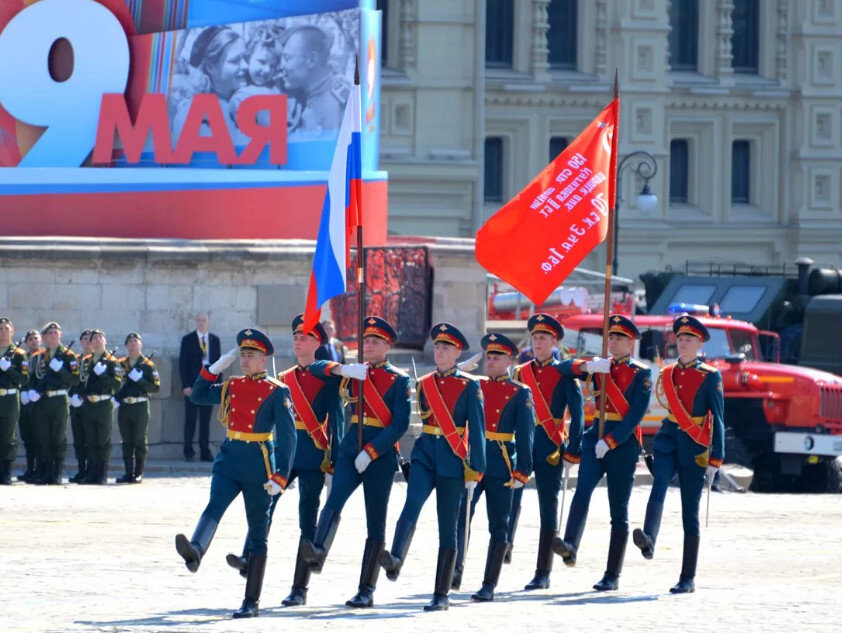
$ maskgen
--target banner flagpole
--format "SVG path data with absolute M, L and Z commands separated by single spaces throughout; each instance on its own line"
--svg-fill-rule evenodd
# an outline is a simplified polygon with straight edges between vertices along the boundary
M 358 293 L 358 308 L 357 339 L 358 343 L 357 362 L 361 364 L 364 362 L 363 345 L 363 339 L 366 297 L 365 274 L 365 258 L 363 242 L 363 217 L 361 192 L 362 187 L 358 186 L 356 194 L 358 218 L 357 231 L 357 271 Z M 357 431 L 358 451 L 363 451 L 364 439 L 365 395 L 365 386 L 366 380 L 361 380 L 359 384 L 359 397 L 357 405 Z M 359 56 L 356 57 L 354 82 L 356 95 L 360 95 L 360 79 Z M 354 116 L 362 116 L 359 110 Z M 362 172 L 357 176 L 362 179 Z M 360 180 L 356 180 L 355 184 L 359 184 Z M 355 122 L 360 125 L 361 121 Z

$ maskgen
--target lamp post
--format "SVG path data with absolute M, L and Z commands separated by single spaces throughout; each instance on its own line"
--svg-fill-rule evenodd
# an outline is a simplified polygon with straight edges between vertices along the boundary
M 637 175 L 644 179 L 644 185 L 638 196 L 638 208 L 645 214 L 651 213 L 657 205 L 657 196 L 651 192 L 648 183 L 657 174 L 657 162 L 654 156 L 649 152 L 638 150 L 623 157 L 618 164 L 617 173 L 616 203 L 614 223 L 614 249 L 612 265 L 612 275 L 618 275 L 618 255 L 619 213 L 622 189 L 622 175 L 624 168 L 634 164 Z

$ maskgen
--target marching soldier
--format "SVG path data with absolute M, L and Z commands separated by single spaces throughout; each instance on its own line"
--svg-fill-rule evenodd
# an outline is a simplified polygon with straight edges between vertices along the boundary
M 553 356 L 553 348 L 563 337 L 563 328 L 552 316 L 538 313 L 532 316 L 527 323 L 535 358 L 515 369 L 514 378 L 531 389 L 535 405 L 536 425 L 533 448 L 533 464 L 540 511 L 540 523 L 539 544 L 535 576 L 525 587 L 526 590 L 549 588 L 553 559 L 552 544 L 558 530 L 558 500 L 563 474 L 580 461 L 580 447 L 584 421 L 583 398 L 578 379 L 564 375 L 567 361 L 558 361 Z M 570 413 L 570 423 L 568 429 L 564 417 L 565 408 Z
M 67 449 L 66 430 L 69 411 L 68 389 L 79 384 L 79 369 L 76 355 L 69 349 L 61 344 L 62 329 L 57 322 L 48 322 L 42 330 L 44 345 L 43 351 L 34 353 L 30 362 L 30 378 L 28 399 L 35 404 L 32 414 L 40 455 L 37 460 L 37 469 L 31 483 L 56 485 L 61 484 L 63 464 Z
M 24 445 L 27 466 L 25 472 L 17 476 L 17 480 L 29 483 L 34 476 L 36 459 L 38 452 L 33 420 L 31 414 L 35 404 L 29 402 L 29 393 L 25 384 L 20 393 L 20 406 L 19 423 L 20 437 Z M 34 353 L 41 350 L 41 336 L 39 330 L 29 330 L 24 339 L 26 359 L 28 368 Z
M 79 339 L 81 350 L 79 363 L 80 371 L 80 383 L 70 389 L 70 419 L 74 451 L 78 466 L 78 472 L 67 480 L 72 483 L 81 483 L 86 477 L 88 473 L 88 450 L 85 439 L 85 429 L 84 414 L 88 407 L 87 402 L 84 398 L 84 390 L 91 367 L 91 330 L 84 330 L 80 335 Z
M 384 547 L 387 507 L 395 472 L 399 466 L 396 445 L 409 426 L 411 392 L 408 375 L 391 365 L 386 357 L 391 345 L 398 337 L 392 326 L 381 317 L 366 317 L 363 335 L 364 357 L 368 368 L 364 392 L 365 408 L 363 419 L 363 450 L 359 451 L 357 426 L 360 422 L 359 386 L 345 377 L 340 385 L 344 400 L 351 403 L 353 414 L 350 432 L 346 434 L 341 444 L 331 491 L 319 518 L 314 541 L 303 541 L 304 557 L 315 573 L 320 573 L 338 528 L 341 511 L 351 494 L 361 483 L 364 489 L 367 524 L 367 532 L 358 594 L 346 602 L 346 606 L 357 608 L 373 607 L 373 595 L 380 569 L 377 558 Z
M 266 359 L 274 353 L 272 343 L 264 334 L 253 328 L 241 331 L 237 336 L 237 346 L 207 368 L 203 368 L 192 389 L 191 398 L 196 404 L 207 405 L 220 404 L 220 419 L 226 427 L 227 436 L 215 458 L 210 490 L 210 499 L 189 541 L 184 534 L 176 535 L 175 548 L 191 572 L 196 572 L 212 540 L 220 520 L 232 501 L 242 492 L 245 504 L 248 525 L 247 544 L 251 554 L 247 563 L 245 596 L 241 608 L 233 614 L 234 619 L 259 616 L 259 603 L 266 563 L 271 498 L 281 494 L 288 484 L 296 442 L 296 437 L 289 388 L 266 374 Z M 214 382 L 238 355 L 244 376 L 230 378 L 221 383 Z
M 486 472 L 473 494 L 470 506 L 471 518 L 481 495 L 485 491 L 489 524 L 490 539 L 482 587 L 471 596 L 474 601 L 485 602 L 494 601 L 494 590 L 498 582 L 507 548 L 508 523 L 512 504 L 513 490 L 521 488 L 528 482 L 532 471 L 532 456 L 535 421 L 532 397 L 529 388 L 512 380 L 509 376 L 509 366 L 518 353 L 517 346 L 507 337 L 498 333 L 487 333 L 480 342 L 485 353 L 487 377 L 479 378 L 484 400 L 486 451 Z M 461 582 L 467 535 L 461 528 L 465 524 L 466 496 L 461 506 L 459 524 L 459 553 L 456 566 L 458 578 Z M 455 577 L 452 588 L 458 588 Z
M 654 445 L 654 480 L 647 507 L 643 529 L 634 529 L 633 540 L 646 559 L 652 559 L 659 530 L 667 488 L 674 475 L 678 474 L 681 494 L 684 541 L 682 566 L 679 582 L 669 590 L 673 593 L 689 593 L 695 590 L 694 582 L 700 539 L 699 505 L 706 477 L 710 482 L 721 465 L 724 455 L 724 402 L 722 377 L 717 369 L 702 362 L 698 356 L 703 345 L 710 337 L 706 327 L 697 319 L 691 316 L 679 316 L 673 324 L 679 355 L 678 361 L 662 369 L 656 385 L 656 394 L 663 405 L 669 412 L 655 438 Z
M 142 339 L 138 333 L 129 333 L 124 342 L 128 352 L 128 356 L 120 360 L 122 373 L 125 377 L 125 381 L 115 397 L 118 407 L 118 422 L 122 443 L 122 452 L 125 474 L 116 480 L 116 483 L 141 483 L 143 476 L 148 448 L 147 434 L 150 414 L 149 395 L 160 391 L 160 378 L 154 363 L 147 357 L 142 354 Z
M 91 332 L 91 342 L 90 371 L 84 389 L 84 397 L 87 403 L 84 415 L 84 431 L 88 456 L 88 473 L 81 483 L 103 485 L 107 484 L 107 474 L 111 452 L 111 444 L 113 409 L 113 396 L 122 384 L 122 369 L 117 358 L 106 349 L 107 341 L 103 330 L 95 329 Z
M 28 381 L 29 364 L 25 352 L 13 342 L 14 328 L 12 322 L 3 316 L 0 320 L 0 485 L 12 485 L 11 475 L 17 447 L 16 432 L 20 409 L 19 391 Z
M 575 566 L 592 493 L 604 475 L 606 476 L 611 520 L 611 529 L 606 570 L 602 579 L 593 586 L 596 591 L 617 590 L 629 533 L 628 522 L 628 505 L 634 482 L 634 476 L 642 439 L 640 423 L 648 407 L 651 391 L 651 374 L 648 367 L 632 359 L 630 355 L 639 332 L 631 320 L 621 315 L 609 316 L 608 351 L 612 358 L 589 361 L 573 361 L 572 368 L 576 376 L 587 370 L 596 373 L 598 396 L 596 411 L 600 409 L 599 399 L 606 396 L 604 437 L 600 438 L 597 418 L 584 435 L 582 445 L 582 456 L 575 493 L 571 505 L 564 538 L 556 538 L 552 547 L 568 567 Z
M 419 411 L 424 424 L 412 452 L 412 466 L 404 508 L 397 523 L 391 549 L 380 552 L 379 561 L 391 581 L 397 580 L 407 555 L 421 509 L 432 491 L 436 489 L 439 535 L 439 546 L 434 594 L 424 611 L 439 611 L 448 609 L 457 552 L 457 523 L 463 488 L 470 496 L 485 471 L 485 428 L 482 393 L 478 381 L 458 368 L 456 362 L 461 352 L 469 347 L 464 335 L 450 323 L 439 323 L 432 328 L 430 335 L 433 342 L 436 371 L 419 379 L 417 386 Z

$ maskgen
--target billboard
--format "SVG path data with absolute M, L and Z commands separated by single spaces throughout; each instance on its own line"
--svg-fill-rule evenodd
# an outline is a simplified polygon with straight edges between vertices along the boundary
M 21 61 L 0 66 L 0 175 L 0 200 L 8 214 L 7 234 L 107 235 L 123 237 L 315 238 L 328 171 L 344 109 L 357 66 L 360 70 L 363 100 L 364 206 L 372 243 L 386 240 L 386 175 L 378 171 L 380 15 L 365 3 L 340 0 L 11 0 L 0 14 L 0 58 Z M 147 218 L 122 224 L 112 216 L 115 208 Z M 211 234 L 195 228 L 197 215 L 210 222 Z

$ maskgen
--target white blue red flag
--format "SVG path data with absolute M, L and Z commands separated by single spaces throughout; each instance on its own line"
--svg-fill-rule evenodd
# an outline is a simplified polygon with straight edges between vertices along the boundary
M 321 307 L 328 300 L 346 291 L 346 271 L 350 262 L 349 246 L 354 231 L 361 223 L 361 128 L 360 85 L 354 85 L 348 99 L 329 175 L 304 313 L 303 331 L 308 333 L 320 319 Z

